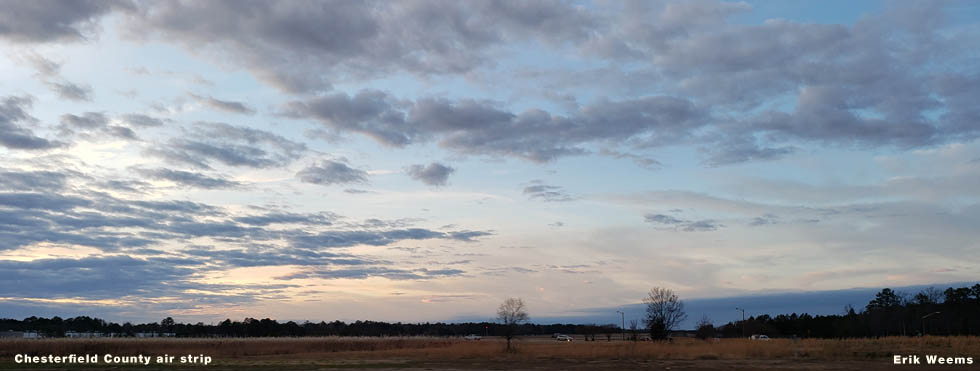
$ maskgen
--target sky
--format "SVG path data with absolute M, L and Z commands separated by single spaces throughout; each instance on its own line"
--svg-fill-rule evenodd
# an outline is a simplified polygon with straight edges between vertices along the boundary
M 980 4 L 975 2 L 787 1 L 377 1 L 0 1 L 0 311 L 7 317 L 92 315 L 111 320 L 153 321 L 170 315 L 182 323 L 231 319 L 436 321 L 493 317 L 498 305 L 510 296 L 525 299 L 531 318 L 569 318 L 601 308 L 622 308 L 639 303 L 652 287 L 669 287 L 688 300 L 910 286 L 975 281 L 980 273 L 980 71 Z

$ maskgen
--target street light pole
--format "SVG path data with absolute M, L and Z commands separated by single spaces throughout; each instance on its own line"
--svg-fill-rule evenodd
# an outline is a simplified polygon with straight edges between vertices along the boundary
M 921 317 L 922 321 L 922 335 L 924 336 L 926 335 L 925 326 L 925 319 L 934 315 L 942 313 L 938 311 L 937 311 L 926 315 L 925 315 Z
M 742 308 L 737 307 L 734 309 L 741 311 L 742 315 L 742 321 L 741 321 L 743 337 L 744 339 L 746 336 L 745 322 L 745 310 Z
M 622 324 L 621 328 L 622 336 L 622 340 L 625 341 L 625 313 L 621 311 L 617 310 L 616 312 L 622 315 Z

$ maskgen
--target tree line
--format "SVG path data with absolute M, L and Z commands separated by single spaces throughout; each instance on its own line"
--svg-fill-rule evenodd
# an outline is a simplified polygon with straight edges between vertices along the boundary
M 544 324 L 522 323 L 513 328 L 509 325 L 491 322 L 445 323 L 412 323 L 369 321 L 296 322 L 292 321 L 282 322 L 267 318 L 263 319 L 247 318 L 241 321 L 225 320 L 215 324 L 195 323 L 180 323 L 169 317 L 159 322 L 135 324 L 128 322 L 121 324 L 86 316 L 63 319 L 59 317 L 46 318 L 33 316 L 22 320 L 10 319 L 0 319 L 0 332 L 13 331 L 35 331 L 47 337 L 63 337 L 67 331 L 82 332 L 99 332 L 106 336 L 113 334 L 124 336 L 134 336 L 138 333 L 172 333 L 179 337 L 291 337 L 314 336 L 464 336 L 470 334 L 496 336 L 503 336 L 510 332 L 525 335 L 550 335 L 555 333 L 574 334 L 585 334 L 618 333 L 619 329 L 616 325 Z
M 224 320 L 216 324 L 179 323 L 169 316 L 159 322 L 136 324 L 128 322 L 120 324 L 86 316 L 63 319 L 59 317 L 46 318 L 33 316 L 21 320 L 0 318 L 0 331 L 35 331 L 46 337 L 62 337 L 67 332 L 99 332 L 105 335 L 134 336 L 138 333 L 169 333 L 179 337 L 291 337 L 314 336 L 461 336 L 472 334 L 504 337 L 509 340 L 517 335 L 550 335 L 555 333 L 581 335 L 594 340 L 598 336 L 610 341 L 623 331 L 618 324 L 529 324 L 526 308 L 522 300 L 514 298 L 504 302 L 498 310 L 498 322 L 437 323 L 394 323 L 375 321 L 281 322 L 268 318 L 263 319 L 247 318 L 241 321 Z M 932 335 L 980 335 L 980 283 L 971 287 L 951 288 L 944 290 L 929 288 L 913 295 L 894 291 L 889 288 L 882 289 L 865 307 L 858 310 L 848 305 L 841 314 L 828 315 L 790 314 L 751 316 L 743 321 L 734 321 L 716 328 L 707 316 L 698 320 L 696 333 L 698 337 L 739 337 L 754 334 L 765 334 L 771 337 L 789 336 L 825 338 Z M 645 332 L 654 340 L 665 340 L 686 317 L 683 303 L 672 290 L 655 286 L 644 299 L 647 314 L 643 322 Z M 638 325 L 633 320 L 629 331 L 633 340 L 637 339 Z
M 930 287 L 915 294 L 897 292 L 889 288 L 882 289 L 864 308 L 856 309 L 850 306 L 845 307 L 840 314 L 829 315 L 789 314 L 752 316 L 743 321 L 733 321 L 713 330 L 713 334 L 728 337 L 735 337 L 754 334 L 765 334 L 769 336 L 789 336 L 827 338 L 934 335 L 980 335 L 980 283 L 971 287 L 949 288 L 942 290 Z M 703 323 L 706 328 L 711 323 Z

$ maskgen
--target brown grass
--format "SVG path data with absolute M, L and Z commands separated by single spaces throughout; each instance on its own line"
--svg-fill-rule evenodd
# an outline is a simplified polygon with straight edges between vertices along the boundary
M 157 354 L 205 354 L 218 357 L 234 357 L 243 356 L 354 352 L 380 352 L 398 349 L 415 349 L 447 347 L 453 344 L 453 340 L 442 338 L 411 338 L 307 337 L 305 338 L 237 338 L 215 339 L 171 338 L 133 339 L 116 338 L 112 339 L 70 339 L 66 338 L 46 339 L 8 339 L 0 340 L 0 356 L 12 356 L 18 354 L 39 355 L 58 354 L 110 353 L 118 355 Z
M 347 338 L 327 337 L 320 338 L 181 339 L 80 339 L 0 340 L 0 356 L 6 358 L 17 354 L 46 355 L 109 353 L 119 355 L 204 354 L 217 358 L 261 357 L 316 359 L 392 359 L 431 361 L 479 359 L 490 360 L 755 360 L 763 359 L 808 360 L 851 360 L 864 361 L 890 359 L 894 354 L 941 354 L 979 357 L 980 353 L 980 337 L 933 337 L 917 338 L 891 337 L 876 339 L 827 340 L 823 339 L 754 341 L 745 339 L 724 339 L 718 343 L 681 338 L 673 343 L 606 341 L 587 342 L 577 341 L 569 343 L 552 341 L 546 338 L 522 338 L 516 342 L 517 351 L 507 353 L 501 340 L 467 341 L 443 338 Z
M 888 359 L 897 354 L 942 354 L 980 357 L 980 337 L 933 337 L 919 338 L 889 337 L 877 339 L 848 339 L 844 340 L 812 339 L 793 341 L 789 339 L 774 339 L 770 341 L 754 341 L 746 339 L 725 339 L 719 342 L 709 342 L 690 339 L 680 339 L 673 343 L 604 341 L 567 343 L 561 342 L 525 340 L 518 343 L 516 352 L 506 355 L 502 350 L 502 345 L 494 342 L 464 342 L 441 348 L 428 348 L 417 351 L 405 349 L 396 349 L 384 352 L 391 355 L 408 358 L 442 359 L 491 358 L 608 360 L 648 360 L 785 359 L 838 360 L 875 360 Z

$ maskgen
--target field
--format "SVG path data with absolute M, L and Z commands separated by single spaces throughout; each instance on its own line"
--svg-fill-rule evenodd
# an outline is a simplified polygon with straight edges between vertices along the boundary
M 460 370 L 491 369 L 501 370 L 546 369 L 591 370 L 653 369 L 692 370 L 780 369 L 803 370 L 869 370 L 903 368 L 918 369 L 980 369 L 980 337 L 935 337 L 915 338 L 893 337 L 874 339 L 828 340 L 819 339 L 755 341 L 744 339 L 723 339 L 719 341 L 680 339 L 670 343 L 616 341 L 589 341 L 557 342 L 547 337 L 525 337 L 515 341 L 516 351 L 505 352 L 505 341 L 498 339 L 468 341 L 458 338 L 329 338 L 176 339 L 28 339 L 0 340 L 0 370 L 61 370 L 70 369 L 155 370 L 184 369 L 229 370 L 419 369 Z M 210 365 L 159 364 L 153 361 L 148 365 L 107 365 L 101 361 L 105 354 L 121 356 L 134 355 L 159 356 L 204 355 L 212 358 Z M 18 354 L 38 355 L 98 354 L 100 364 L 94 365 L 16 364 L 13 358 Z M 894 366 L 892 360 L 894 355 L 919 355 L 923 364 L 927 354 L 974 358 L 974 364 L 963 366 Z

